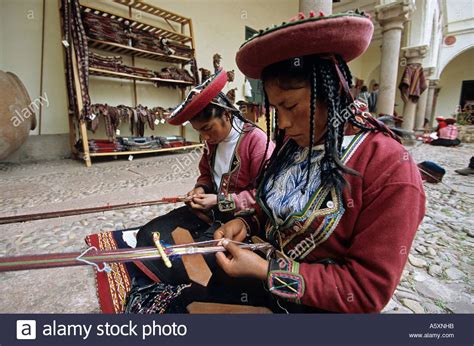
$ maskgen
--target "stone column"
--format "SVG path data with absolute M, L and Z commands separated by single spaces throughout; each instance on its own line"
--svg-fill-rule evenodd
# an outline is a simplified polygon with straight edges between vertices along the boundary
M 433 102 L 432 109 L 432 113 L 435 118 L 436 115 L 436 109 L 438 96 L 441 88 L 439 85 L 437 85 L 434 90 Z M 440 116 L 445 116 L 447 115 L 440 114 Z
M 426 107 L 428 96 L 428 90 L 425 90 L 420 96 L 417 107 L 416 111 L 415 122 L 415 131 L 423 131 L 425 127 L 423 127 L 426 116 L 425 117 L 426 111 Z
M 320 11 L 322 11 L 325 15 L 329 15 L 332 14 L 332 0 L 299 0 L 299 12 L 302 12 L 307 15 L 312 9 L 316 14 Z
M 403 114 L 403 123 L 402 125 L 403 129 L 411 131 L 415 129 L 415 115 L 417 106 L 417 102 L 414 102 L 412 99 L 408 98 L 405 103 Z M 407 65 L 416 64 L 422 64 L 422 62 L 425 57 L 428 50 L 428 46 L 424 45 L 422 46 L 411 47 L 403 48 L 405 52 L 404 56 L 407 60 Z
M 418 104 L 416 113 L 415 128 L 416 131 L 422 131 L 424 130 L 423 126 L 425 118 L 430 119 L 430 117 L 427 113 L 427 104 L 429 91 L 429 87 L 420 96 L 419 101 L 418 99 Z M 431 67 L 424 69 L 424 73 L 427 84 L 430 81 L 428 80 L 429 76 L 431 76 L 434 71 L 434 67 Z
M 437 79 L 432 79 L 428 81 L 430 82 L 429 83 L 427 100 L 426 111 L 426 115 L 430 121 L 430 126 L 434 126 L 435 113 L 434 112 L 434 102 L 436 90 L 438 88 L 439 80 Z
M 375 6 L 376 19 L 382 27 L 382 49 L 381 66 L 379 88 L 379 92 L 376 109 L 376 113 L 393 114 L 397 83 L 398 64 L 402 33 L 404 22 L 408 20 L 414 9 L 414 4 L 412 0 L 400 0 L 395 2 L 383 5 Z

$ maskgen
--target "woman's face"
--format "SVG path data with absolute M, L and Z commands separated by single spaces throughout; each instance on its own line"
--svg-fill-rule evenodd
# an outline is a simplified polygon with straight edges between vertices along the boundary
M 265 82 L 265 89 L 271 106 L 275 108 L 278 113 L 278 128 L 285 131 L 286 135 L 295 141 L 299 146 L 306 147 L 310 146 L 310 135 L 309 131 L 310 123 L 310 95 L 311 95 L 309 83 L 304 83 L 298 88 L 286 90 L 281 88 L 275 79 L 271 79 Z M 315 129 L 315 144 L 320 142 L 326 130 L 327 118 L 327 105 L 323 102 L 316 102 Z
M 230 118 L 227 114 L 223 114 L 221 118 L 214 117 L 207 121 L 191 120 L 190 121 L 194 129 L 200 133 L 201 138 L 209 144 L 215 145 L 223 141 L 229 134 L 231 129 L 231 125 Z

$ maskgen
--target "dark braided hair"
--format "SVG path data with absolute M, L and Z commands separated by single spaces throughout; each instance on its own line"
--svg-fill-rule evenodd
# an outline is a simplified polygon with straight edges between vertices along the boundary
M 348 91 L 352 84 L 352 77 L 348 66 L 340 56 L 332 57 L 306 56 L 298 59 L 299 63 L 297 68 L 293 59 L 274 64 L 265 68 L 262 74 L 262 81 L 276 80 L 281 89 L 288 90 L 304 87 L 309 85 L 311 93 L 310 100 L 310 122 L 309 126 L 310 136 L 310 142 L 308 156 L 308 167 L 307 180 L 302 192 L 305 193 L 310 179 L 312 150 L 315 143 L 314 133 L 316 120 L 316 102 L 326 102 L 328 111 L 328 115 L 324 145 L 325 151 L 321 161 L 321 182 L 329 187 L 343 188 L 346 184 L 343 173 L 358 175 L 357 172 L 345 166 L 341 160 L 343 138 L 347 121 L 364 131 L 374 131 L 373 127 L 368 126 L 355 119 L 355 110 L 351 107 L 353 100 Z M 284 143 L 285 136 L 284 131 L 278 128 L 278 113 L 275 111 L 275 119 L 276 127 L 275 131 L 276 145 L 274 152 L 266 166 L 265 176 L 270 176 L 278 170 L 276 159 Z M 269 128 L 269 105 L 268 96 L 264 92 L 267 126 Z M 350 117 L 346 119 L 341 117 L 341 112 L 346 109 L 349 111 Z M 259 179 L 263 179 L 263 173 Z
M 339 91 L 340 85 L 339 81 L 335 77 L 337 73 L 333 64 L 330 60 L 321 61 L 320 68 L 321 76 L 323 87 L 323 94 L 327 103 L 328 117 L 328 125 L 326 131 L 326 139 L 324 143 L 325 153 L 321 161 L 322 182 L 341 187 L 346 183 L 341 173 L 347 171 L 340 159 L 342 143 L 343 139 L 345 122 L 338 118 L 342 108 L 347 106 L 346 102 L 341 106 L 342 99 Z
M 285 135 L 285 130 L 279 129 L 278 122 L 278 113 L 275 109 L 274 118 L 275 128 L 274 130 L 275 148 L 270 158 L 262 163 L 259 176 L 257 179 L 257 186 L 261 182 L 265 175 L 264 173 L 270 170 L 270 167 L 275 165 L 278 152 L 282 147 L 284 143 Z M 266 92 L 263 86 L 264 102 L 265 114 L 267 133 L 267 143 L 264 155 L 264 159 L 267 155 L 270 141 L 271 141 L 271 127 L 270 106 L 269 99 Z
M 255 124 L 248 119 L 243 116 L 239 110 L 235 109 L 229 99 L 221 91 L 212 102 L 214 103 L 209 103 L 200 113 L 193 118 L 193 120 L 203 122 L 208 121 L 214 118 L 218 118 L 221 119 L 226 113 L 241 120 L 243 123 Z
M 266 157 L 268 152 L 270 141 L 271 126 L 270 111 L 270 104 L 265 92 L 264 91 L 265 95 L 264 102 L 265 114 L 266 126 L 267 140 L 264 154 L 259 169 L 260 176 L 263 171 L 264 167 L 266 163 Z
M 312 151 L 314 144 L 315 140 L 314 136 L 315 120 L 316 107 L 317 83 L 317 79 L 316 66 L 314 63 L 311 70 L 312 74 L 312 78 L 310 80 L 311 93 L 310 94 L 310 142 L 308 154 L 307 159 L 308 168 L 307 175 L 307 180 L 305 186 L 302 191 L 303 195 L 308 187 L 310 178 L 311 171 L 311 167 Z

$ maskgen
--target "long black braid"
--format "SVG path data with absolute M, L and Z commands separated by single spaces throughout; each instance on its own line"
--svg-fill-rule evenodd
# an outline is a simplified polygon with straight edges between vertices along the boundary
M 335 186 L 341 187 L 346 183 L 341 172 L 346 172 L 346 168 L 340 160 L 342 143 L 344 134 L 345 121 L 340 116 L 340 111 L 342 107 L 346 107 L 346 101 L 342 106 L 341 103 L 342 100 L 339 92 L 340 84 L 336 78 L 337 73 L 331 60 L 324 60 L 320 62 L 320 70 L 323 87 L 323 94 L 326 100 L 327 106 L 328 117 L 326 133 L 326 139 L 324 144 L 325 152 L 321 162 L 321 175 L 322 183 L 328 184 L 329 187 Z
M 265 115 L 267 140 L 265 150 L 259 169 L 259 175 L 261 176 L 267 162 L 266 158 L 268 153 L 269 145 L 271 140 L 270 136 L 271 132 L 271 127 L 270 108 L 270 104 L 265 92 L 264 103 Z
M 309 126 L 310 141 L 307 160 L 308 167 L 307 176 L 307 180 L 302 192 L 304 195 L 309 184 L 311 172 L 311 164 L 313 148 L 315 140 L 314 132 L 315 124 L 316 103 L 317 89 L 318 84 L 317 81 L 317 68 L 316 63 L 313 62 L 311 70 L 312 74 L 312 78 L 310 80 L 310 89 L 311 87 L 310 96 L 310 128 Z

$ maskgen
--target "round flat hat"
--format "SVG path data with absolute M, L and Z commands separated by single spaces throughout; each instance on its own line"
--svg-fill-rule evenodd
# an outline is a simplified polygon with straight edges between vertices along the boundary
M 226 84 L 227 80 L 227 75 L 225 69 L 221 69 L 205 81 L 191 90 L 186 97 L 184 101 L 175 108 L 166 120 L 170 125 L 180 125 L 196 116 L 209 104 L 217 97 Z
M 275 63 L 298 57 L 309 55 L 340 55 L 347 63 L 361 55 L 369 46 L 374 29 L 373 25 L 369 17 L 362 13 L 357 12 L 350 12 L 325 16 L 320 12 L 318 17 L 312 10 L 307 18 L 302 12 L 296 17 L 280 25 L 261 30 L 242 45 L 236 55 L 236 63 L 243 74 L 250 78 L 259 79 L 264 68 Z

